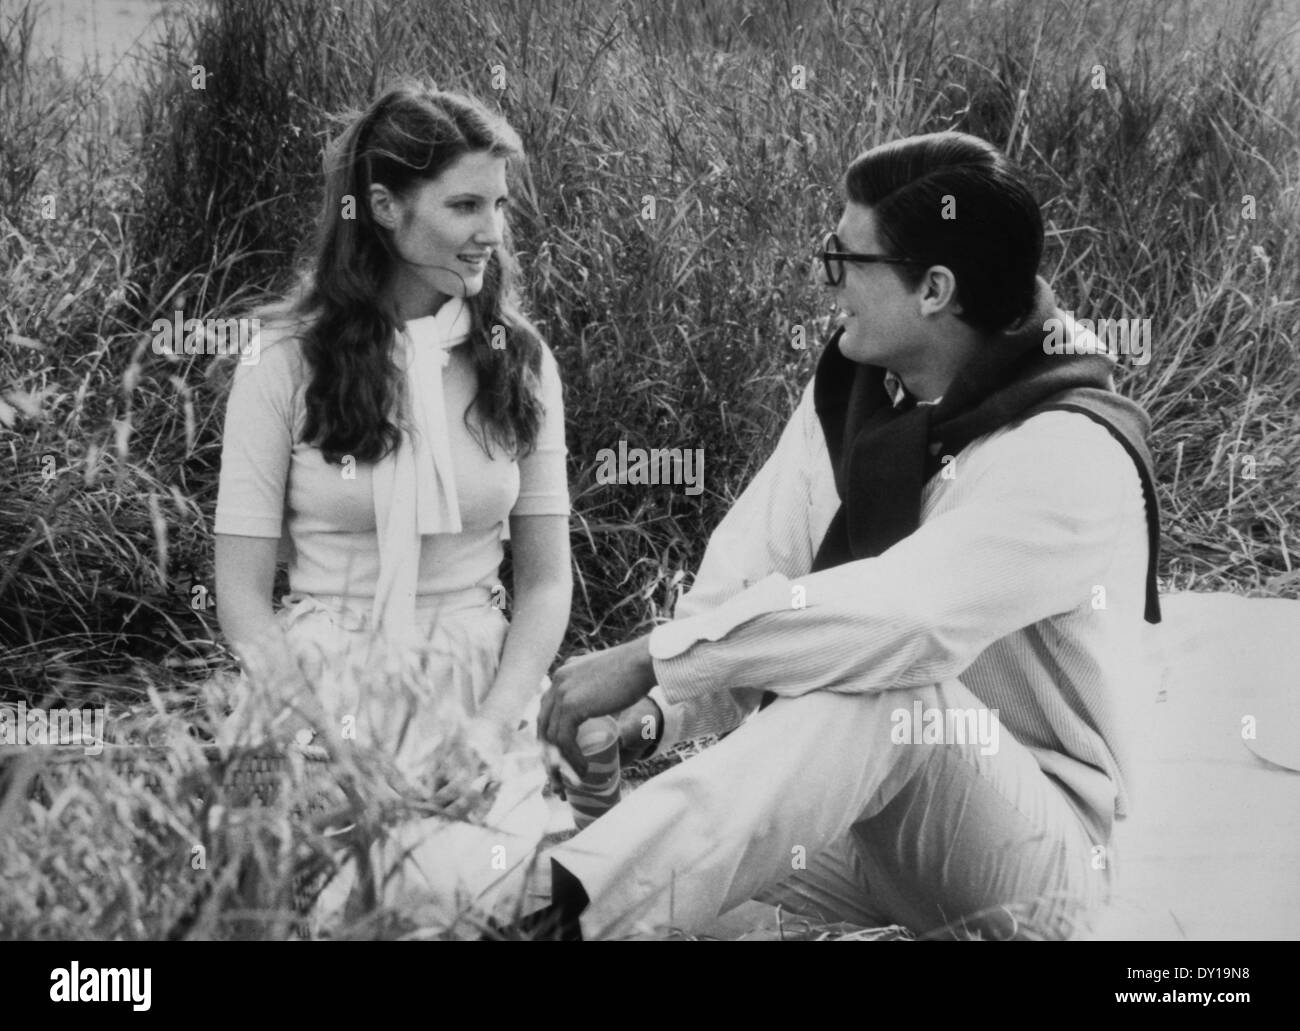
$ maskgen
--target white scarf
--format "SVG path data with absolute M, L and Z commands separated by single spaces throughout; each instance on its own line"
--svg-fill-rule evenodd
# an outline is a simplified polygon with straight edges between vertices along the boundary
M 406 410 L 415 433 L 403 432 L 397 448 L 374 465 L 373 488 L 380 561 L 373 611 L 373 625 L 391 640 L 404 636 L 413 629 L 422 535 L 463 532 L 449 443 L 448 422 L 443 385 L 443 369 L 450 360 L 450 349 L 467 340 L 471 324 L 468 306 L 461 298 L 449 298 L 435 315 L 413 319 L 397 334 L 395 359 L 405 373 Z

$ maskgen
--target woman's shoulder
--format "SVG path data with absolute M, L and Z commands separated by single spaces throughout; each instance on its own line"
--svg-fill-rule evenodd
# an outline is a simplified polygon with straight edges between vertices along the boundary
M 306 380 L 307 364 L 303 348 L 303 338 L 306 326 L 300 321 L 284 317 L 260 318 L 249 356 L 241 360 L 238 376 L 267 380 L 281 381 L 295 389 Z
M 303 352 L 302 327 L 288 320 L 261 317 L 257 326 L 250 354 L 239 359 L 230 383 L 229 404 L 237 405 L 241 412 L 276 413 L 286 426 L 293 427 L 299 424 L 305 412 L 305 395 L 310 379 L 310 371 Z
M 553 352 L 545 340 L 539 337 L 540 361 L 538 372 L 538 390 L 543 403 L 549 409 L 553 408 L 562 412 L 564 389 L 560 366 Z
M 526 327 L 524 331 L 535 347 L 539 358 L 538 368 L 542 376 L 548 378 L 559 378 L 559 366 L 553 350 L 546 338 L 532 321 L 524 317 L 522 320 Z
M 551 347 L 545 339 L 539 334 L 537 338 L 538 342 L 541 359 L 541 367 L 549 372 L 552 372 L 558 376 L 559 368 L 558 362 Z

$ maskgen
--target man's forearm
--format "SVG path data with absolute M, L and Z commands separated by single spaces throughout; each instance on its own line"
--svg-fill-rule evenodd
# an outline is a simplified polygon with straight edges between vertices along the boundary
M 657 628 L 651 643 L 657 677 L 670 701 L 677 702 L 720 690 L 743 688 L 796 696 L 813 690 L 872 691 L 929 684 L 960 674 L 989 644 L 1023 627 L 1084 605 L 1109 565 L 1124 507 L 1141 505 L 1140 488 L 1130 460 L 1102 429 L 1085 420 L 1052 426 L 967 458 L 963 477 L 950 489 L 965 493 L 885 553 L 792 579 L 776 573 L 710 612 Z
M 692 697 L 688 701 L 676 703 L 669 701 L 662 687 L 658 684 L 647 697 L 647 701 L 656 703 L 662 723 L 661 729 L 656 730 L 655 753 L 660 754 L 685 741 L 708 736 L 723 736 L 738 727 L 758 706 L 762 697 L 761 692 L 722 690 Z

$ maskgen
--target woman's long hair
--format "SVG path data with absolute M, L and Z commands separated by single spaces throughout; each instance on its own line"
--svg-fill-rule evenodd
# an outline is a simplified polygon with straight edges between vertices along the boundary
M 372 463 L 395 449 L 401 432 L 390 416 L 392 400 L 400 396 L 401 374 L 393 359 L 391 345 L 401 321 L 386 290 L 398 262 L 383 229 L 374 222 L 369 203 L 370 186 L 378 182 L 400 197 L 437 177 L 465 153 L 484 153 L 507 159 L 509 168 L 523 157 L 522 141 L 506 121 L 470 97 L 404 83 L 383 94 L 330 145 L 325 155 L 325 196 L 310 273 L 296 298 L 288 306 L 289 321 L 297 325 L 309 372 L 303 440 L 320 448 L 327 462 L 339 463 L 344 455 Z M 481 292 L 465 299 L 471 318 L 468 346 L 477 378 L 477 395 L 463 416 L 467 426 L 490 455 L 492 441 L 518 456 L 534 447 L 544 411 L 540 397 L 541 337 L 519 308 L 515 284 L 516 271 L 508 229 L 487 267 Z M 486 439 L 469 420 L 476 404 Z

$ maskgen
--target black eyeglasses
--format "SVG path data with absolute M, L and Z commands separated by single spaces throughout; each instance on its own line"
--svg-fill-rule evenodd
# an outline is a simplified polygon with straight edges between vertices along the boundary
M 842 283 L 844 275 L 844 263 L 916 265 L 924 263 L 914 259 L 842 251 L 842 245 L 836 233 L 830 231 L 824 239 L 820 256 L 824 266 L 826 286 L 837 286 Z

